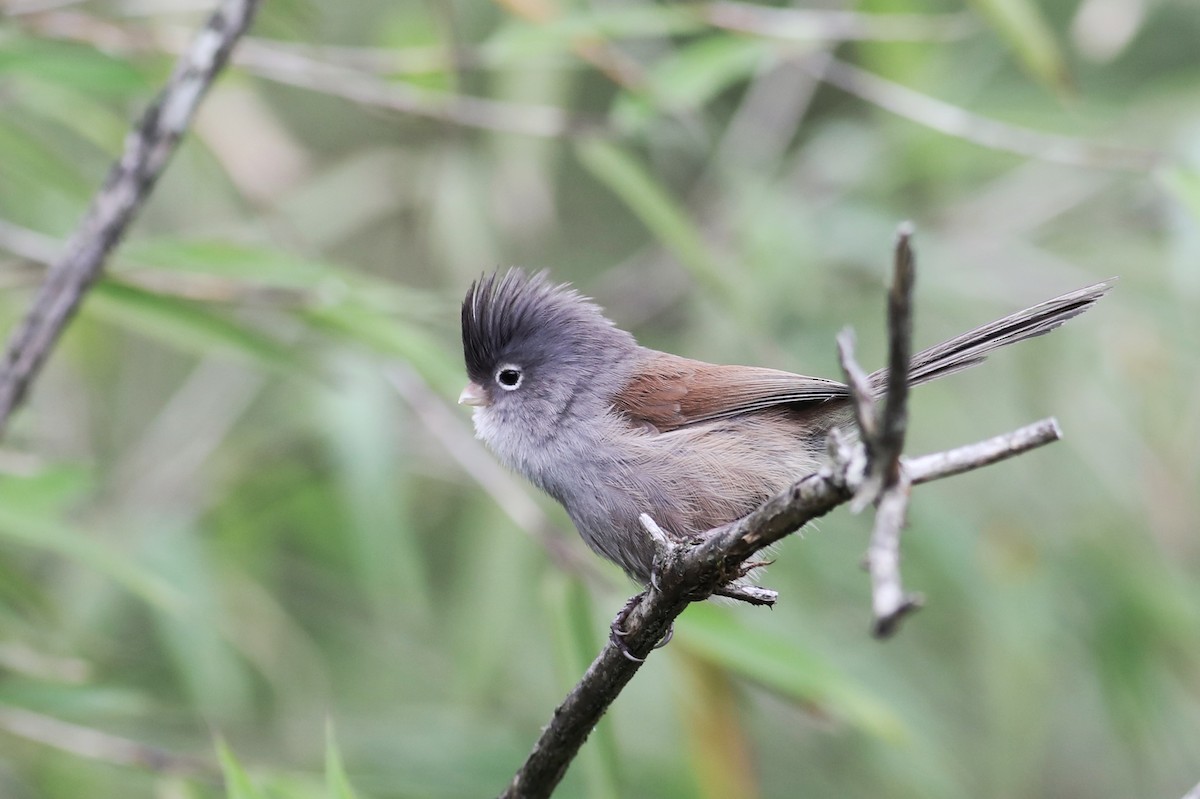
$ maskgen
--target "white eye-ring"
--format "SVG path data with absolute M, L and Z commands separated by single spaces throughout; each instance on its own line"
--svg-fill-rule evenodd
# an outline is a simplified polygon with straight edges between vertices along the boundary
M 512 391 L 520 387 L 523 381 L 523 372 L 517 365 L 505 364 L 498 369 L 495 375 L 496 382 L 503 390 Z

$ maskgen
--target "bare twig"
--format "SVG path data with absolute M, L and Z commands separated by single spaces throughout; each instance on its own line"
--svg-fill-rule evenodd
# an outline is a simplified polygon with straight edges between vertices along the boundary
M 1049 418 L 1010 432 L 983 441 L 942 452 L 904 459 L 903 470 L 915 485 L 959 474 L 999 462 L 1060 439 L 1062 434 L 1056 419 Z
M 1196 784 L 1189 792 L 1182 797 L 1182 799 L 1200 799 L 1200 783 Z
M 0 435 L 62 331 L 74 314 L 88 289 L 100 275 L 109 252 L 114 248 L 143 204 L 181 139 L 202 96 L 226 62 L 235 43 L 249 25 L 260 0 L 224 0 L 192 43 L 191 48 L 180 58 L 168 82 L 126 139 L 124 153 L 113 167 L 62 256 L 49 271 L 23 323 L 11 337 L 0 374 Z
M 899 575 L 899 538 L 912 485 L 986 465 L 1058 439 L 1058 426 L 1050 420 L 958 450 L 912 459 L 899 458 L 904 439 L 904 421 L 887 415 L 906 416 L 907 374 L 911 335 L 911 295 L 914 269 L 907 228 L 902 228 L 896 247 L 896 277 L 889 305 L 891 352 L 883 413 L 878 417 L 868 401 L 871 384 L 854 363 L 846 336 L 839 340 L 852 382 L 859 383 L 858 411 L 869 428 L 873 419 L 875 434 L 851 445 L 843 435 L 831 434 L 829 464 L 798 481 L 742 519 L 710 531 L 699 538 L 667 547 L 656 561 L 657 579 L 623 611 L 621 643 L 610 640 L 556 711 L 502 797 L 530 799 L 550 796 L 586 737 L 687 605 L 715 594 L 753 602 L 744 587 L 732 582 L 744 574 L 748 558 L 866 490 L 871 470 L 884 475 L 868 559 L 871 571 L 876 635 L 890 634 L 904 614 L 919 606 L 919 598 L 904 594 Z M 775 597 L 771 591 L 760 604 L 773 604 Z M 653 521 L 643 518 L 643 525 L 654 531 Z M 876 465 L 863 468 L 872 457 Z
M 838 59 L 829 59 L 817 75 L 828 83 L 879 107 L 940 132 L 990 148 L 1061 164 L 1144 173 L 1154 169 L 1162 156 L 1156 152 L 1099 143 L 1035 130 L 984 117 L 883 78 Z M 817 69 L 809 62 L 799 62 L 807 69 Z
M 215 783 L 220 780 L 220 772 L 215 766 L 196 758 L 178 754 L 153 746 L 16 707 L 0 706 L 0 728 L 9 734 L 58 749 L 81 757 L 117 765 L 136 768 L 162 774 L 200 778 Z

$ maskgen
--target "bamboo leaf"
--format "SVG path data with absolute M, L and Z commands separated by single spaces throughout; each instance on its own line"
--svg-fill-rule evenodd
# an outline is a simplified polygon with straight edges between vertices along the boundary
M 579 158 L 592 175 L 616 194 L 661 243 L 700 279 L 715 289 L 732 290 L 731 280 L 724 274 L 722 266 L 711 252 L 699 230 L 681 207 L 649 174 L 642 165 L 625 149 L 606 140 L 585 140 L 576 146 Z
M 117 551 L 98 538 L 57 520 L 42 510 L 24 505 L 18 494 L 11 491 L 16 484 L 5 482 L 6 491 L 0 495 L 0 537 L 27 547 L 74 560 L 104 576 L 155 607 L 172 612 L 181 612 L 189 606 L 186 597 L 174 586 L 130 557 L 128 553 Z
M 825 711 L 870 734 L 897 743 L 909 737 L 906 728 L 893 712 L 867 689 L 851 680 L 815 653 L 772 635 L 760 632 L 739 624 L 725 609 L 703 604 L 694 604 L 677 624 L 677 639 L 690 651 L 793 700 L 819 706 Z
M 258 789 L 253 783 L 247 773 L 234 756 L 223 739 L 218 738 L 216 744 L 218 759 L 225 781 L 226 799 L 267 799 L 266 794 Z
M 1161 170 L 1157 176 L 1159 182 L 1191 215 L 1195 220 L 1200 221 L 1200 171 L 1186 167 L 1182 164 Z
M 461 356 L 457 353 L 451 353 L 445 345 L 421 328 L 400 317 L 360 303 L 357 298 L 349 298 L 345 301 L 334 305 L 303 310 L 302 315 L 311 327 L 328 335 L 355 342 L 381 354 L 404 359 L 434 386 L 448 395 L 457 393 L 462 383 Z
M 292 371 L 302 367 L 301 361 L 289 346 L 266 334 L 234 321 L 217 311 L 191 301 L 159 294 L 109 279 L 102 279 L 93 288 L 84 307 L 85 312 L 116 325 L 130 329 L 184 350 L 204 354 L 216 351 L 253 361 L 284 371 Z
M 336 741 L 332 721 L 326 721 L 326 740 L 325 763 L 327 794 L 330 799 L 357 799 L 358 795 L 353 789 L 345 772 L 341 756 Z
M 706 25 L 695 11 L 684 5 L 629 5 L 596 8 L 559 15 L 534 12 L 521 14 L 510 24 L 503 26 L 487 43 L 487 51 L 498 58 L 528 60 L 531 55 L 569 52 L 581 40 L 610 39 L 614 40 L 637 39 L 683 35 L 703 30 Z
M 663 111 L 695 111 L 701 109 L 722 91 L 752 75 L 772 51 L 770 44 L 760 39 L 736 35 L 720 34 L 705 37 L 679 49 L 657 61 L 645 77 L 645 84 L 640 90 L 623 94 L 615 104 L 612 115 L 618 127 L 624 131 L 642 130 Z
M 1066 91 L 1071 82 L 1066 61 L 1055 34 L 1036 3 L 1031 0 L 972 0 L 1001 38 L 1005 41 L 1029 74 L 1055 91 Z
M 6 40 L 0 50 L 0 76 L 32 78 L 93 94 L 125 97 L 143 94 L 150 85 L 143 74 L 128 61 L 111 56 L 90 46 L 60 41 L 19 37 Z

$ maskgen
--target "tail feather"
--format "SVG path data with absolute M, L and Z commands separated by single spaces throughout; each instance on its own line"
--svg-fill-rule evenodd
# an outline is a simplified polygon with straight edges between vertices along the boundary
M 1088 310 L 1111 289 L 1115 282 L 1115 278 L 1067 293 L 974 329 L 915 354 L 910 361 L 909 383 L 913 385 L 928 382 L 973 366 L 983 361 L 988 353 L 1003 346 L 1048 333 L 1070 319 Z M 883 389 L 887 378 L 887 369 L 883 368 L 869 375 L 872 387 L 878 391 Z

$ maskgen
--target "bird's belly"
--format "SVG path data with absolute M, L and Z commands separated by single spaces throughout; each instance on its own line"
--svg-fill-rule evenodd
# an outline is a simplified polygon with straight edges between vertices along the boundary
M 672 538 L 686 539 L 744 516 L 796 480 L 818 468 L 823 442 L 815 442 L 792 428 L 749 423 L 745 418 L 715 422 L 665 433 L 621 434 L 621 446 L 598 446 L 582 453 L 572 464 L 561 464 L 564 479 L 547 481 L 542 487 L 563 504 L 585 541 L 596 552 L 620 565 L 631 577 L 643 583 L 649 580 L 655 555 L 654 543 L 638 519 L 645 512 Z

